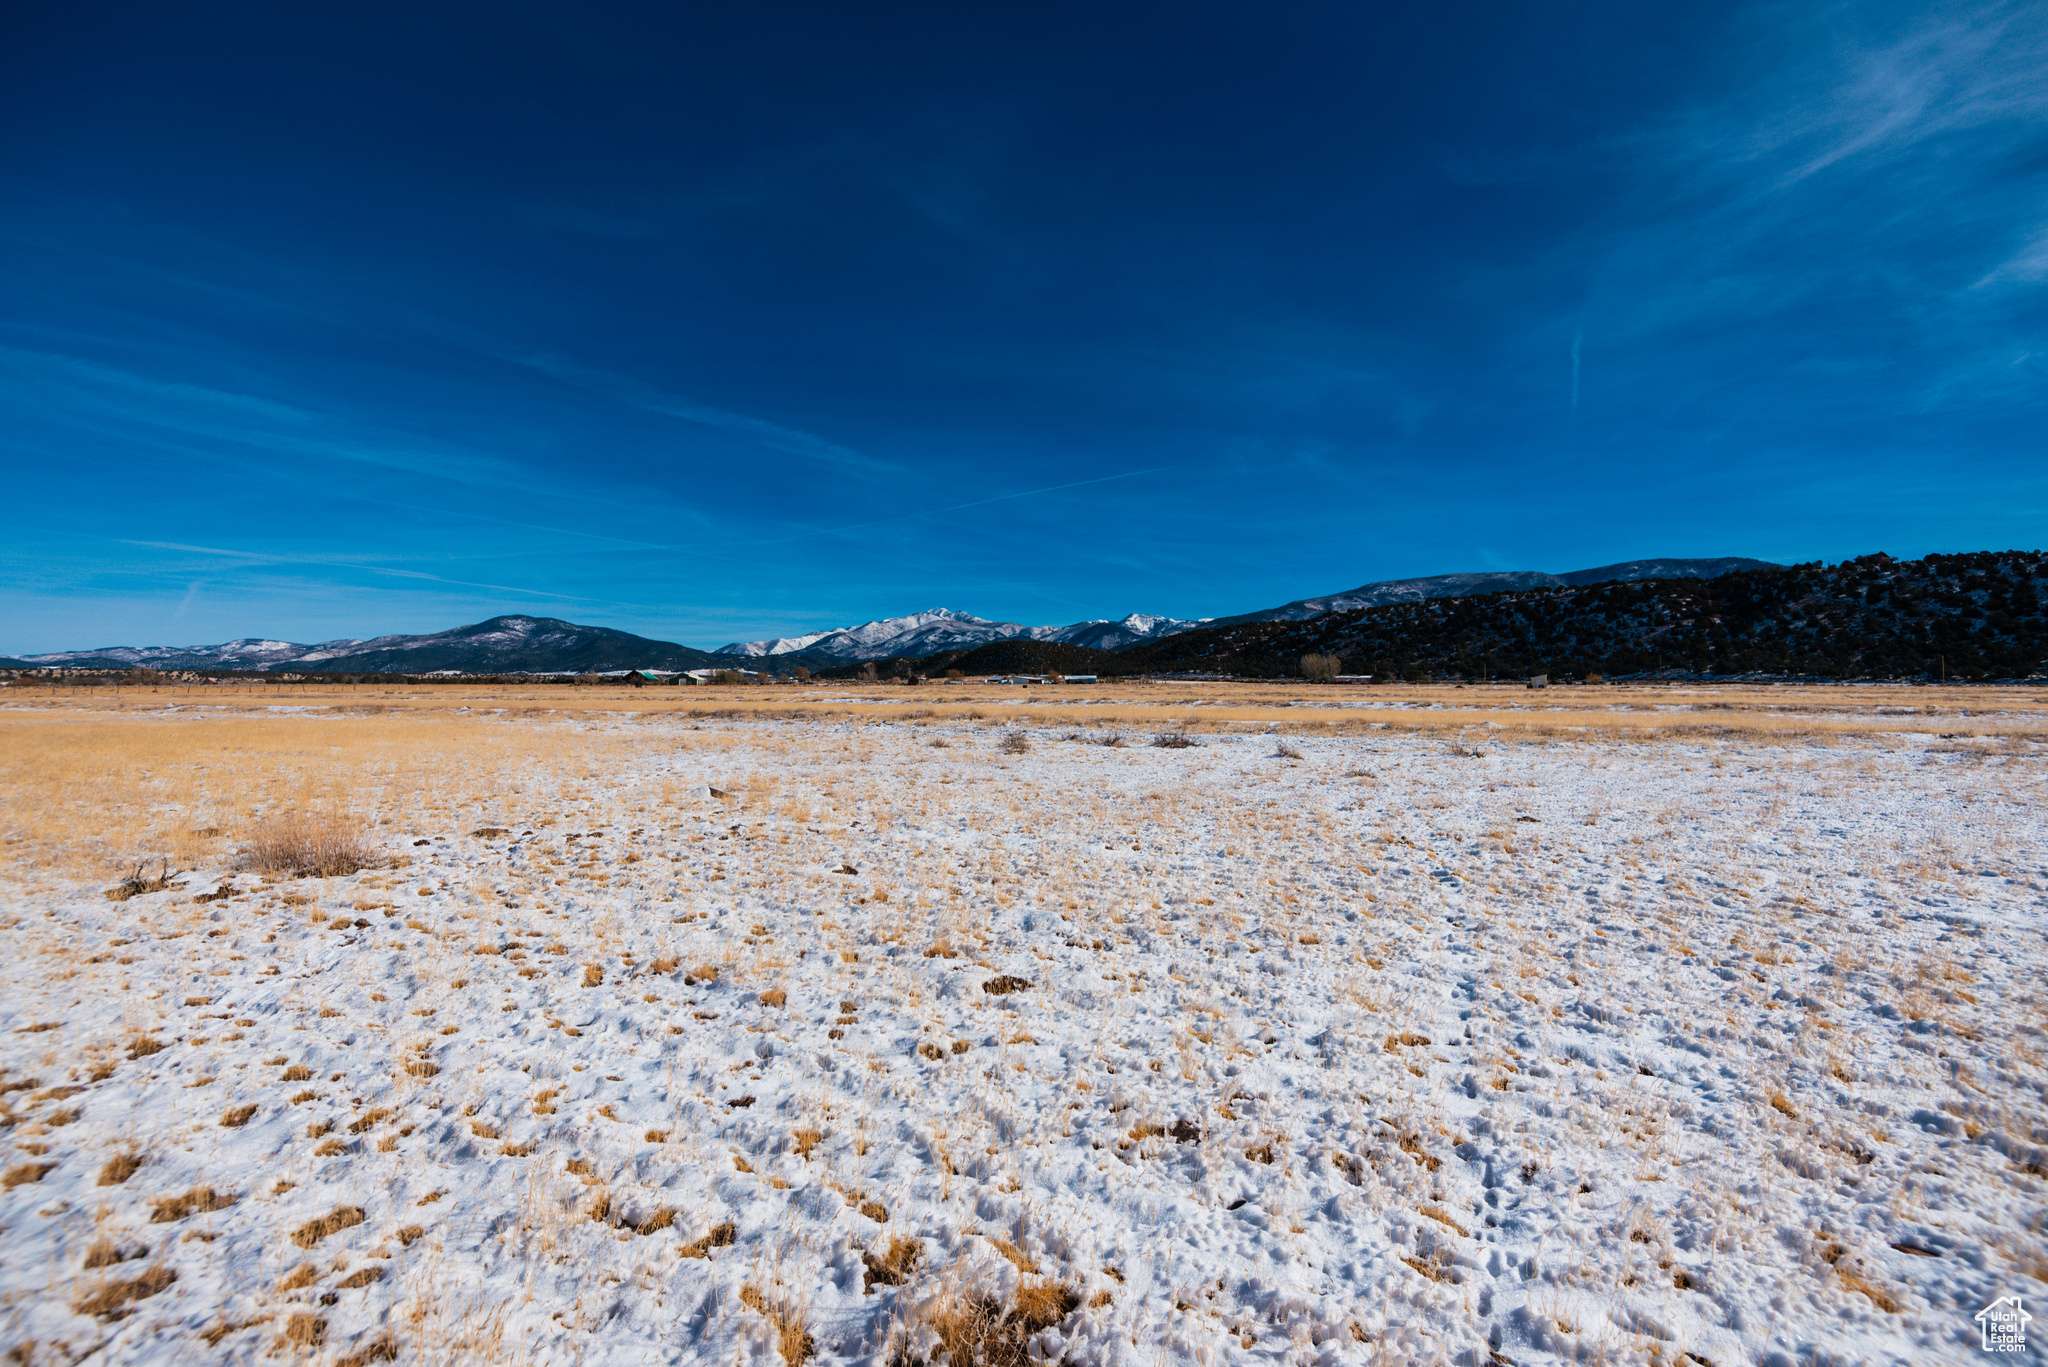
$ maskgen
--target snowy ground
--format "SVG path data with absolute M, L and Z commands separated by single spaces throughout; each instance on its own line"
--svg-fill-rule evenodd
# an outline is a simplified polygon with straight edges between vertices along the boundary
M 1017 755 L 987 726 L 810 721 L 693 723 L 679 716 L 634 726 L 631 760 L 499 794 L 464 795 L 379 840 L 398 865 L 349 877 L 266 882 L 222 865 L 120 904 L 83 882 L 61 897 L 0 890 L 0 1343 L 42 1363 L 227 1360 L 612 1362 L 875 1361 L 979 1334 L 984 1353 L 1085 1362 L 1963 1361 L 1977 1355 L 1972 1313 L 1999 1295 L 2046 1296 L 2048 749 L 1968 738 L 1482 742 L 1397 732 L 1345 738 L 1207 734 L 1182 750 L 1039 729 Z M 628 725 L 601 720 L 505 722 L 562 729 L 570 769 L 578 737 Z

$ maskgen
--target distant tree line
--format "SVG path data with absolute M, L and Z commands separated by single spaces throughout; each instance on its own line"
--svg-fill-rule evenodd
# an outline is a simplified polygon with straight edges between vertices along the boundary
M 1486 679 L 1546 673 L 1555 676 L 1681 674 L 1974 680 L 2030 677 L 2048 671 L 2048 553 L 2015 551 L 1933 556 L 1907 562 L 1876 554 L 1835 565 L 1808 564 L 1740 572 L 1717 578 L 1605 583 L 1403 603 L 1290 622 L 1247 623 L 1187 632 L 1118 652 L 1102 672 L 1214 671 L 1262 677 L 1312 676 L 1308 657 L 1340 658 L 1380 679 Z

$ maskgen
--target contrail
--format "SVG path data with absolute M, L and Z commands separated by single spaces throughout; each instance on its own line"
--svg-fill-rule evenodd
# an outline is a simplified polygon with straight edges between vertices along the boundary
M 1580 406 L 1581 354 L 1583 328 L 1575 330 L 1570 349 L 1571 363 L 1571 411 L 1575 416 Z

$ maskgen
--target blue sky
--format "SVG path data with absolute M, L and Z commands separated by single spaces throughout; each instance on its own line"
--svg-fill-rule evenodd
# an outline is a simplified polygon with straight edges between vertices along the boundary
M 1750 554 L 1778 560 L 2043 545 L 2048 494 L 2048 5 L 1627 5 L 458 6 L 10 8 L 0 44 L 0 651 L 437 629 L 504 611 L 543 612 L 705 646 L 940 605 L 1022 621 L 1241 611 L 1381 577 L 1483 568 L 1569 568 L 1646 555 Z

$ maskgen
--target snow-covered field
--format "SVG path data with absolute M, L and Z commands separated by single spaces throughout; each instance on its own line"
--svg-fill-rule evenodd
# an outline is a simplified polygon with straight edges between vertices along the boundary
M 1999 1295 L 2047 1295 L 2048 749 L 2039 740 L 1899 735 L 1634 740 L 1200 734 L 1188 749 L 1049 727 L 1013 734 L 967 721 L 754 720 L 507 718 L 560 734 L 516 783 L 482 785 L 373 828 L 386 867 L 339 878 L 262 880 L 220 856 L 165 890 L 110 902 L 108 878 L 0 886 L 0 1345 L 38 1361 L 860 1362 L 890 1360 L 1129 1362 L 1966 1361 L 1978 1353 L 1972 1314 Z

